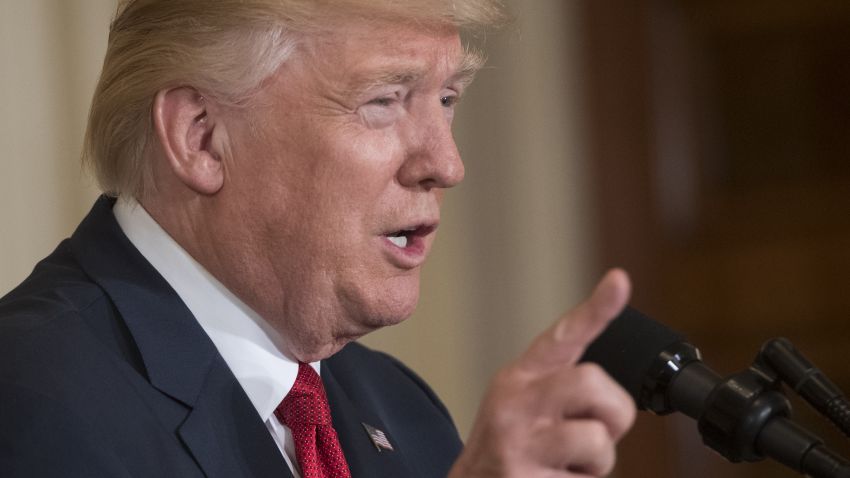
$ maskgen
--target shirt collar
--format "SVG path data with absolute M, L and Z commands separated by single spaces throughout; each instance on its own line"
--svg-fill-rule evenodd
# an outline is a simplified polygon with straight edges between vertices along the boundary
M 117 222 L 131 242 L 172 287 L 208 335 L 244 390 L 260 416 L 266 422 L 294 384 L 298 370 L 298 363 L 287 356 L 279 335 L 268 323 L 224 286 L 182 248 L 147 212 L 135 199 L 118 198 L 113 209 Z M 319 361 L 310 364 L 319 373 Z

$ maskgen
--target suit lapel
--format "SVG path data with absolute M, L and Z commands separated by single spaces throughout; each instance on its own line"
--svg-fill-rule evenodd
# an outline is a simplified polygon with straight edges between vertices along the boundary
M 281 454 L 238 382 L 232 376 L 223 359 L 218 359 L 209 372 L 201 393 L 189 415 L 179 429 L 179 435 L 209 478 L 254 477 L 268 477 L 293 478 Z
M 209 338 L 171 287 L 134 247 L 120 229 L 111 211 L 114 201 L 102 196 L 71 238 L 71 247 L 82 268 L 108 294 L 127 326 L 138 349 L 151 385 L 188 408 L 183 423 L 172 423 L 191 454 L 207 476 L 211 478 L 260 477 L 292 477 L 287 466 L 269 433 L 244 392 Z
M 352 474 L 352 478 L 366 478 L 379 476 L 383 478 L 409 478 L 415 476 L 405 463 L 404 452 L 394 445 L 393 437 L 387 432 L 388 428 L 369 407 L 369 404 L 357 404 L 352 401 L 334 377 L 331 365 L 325 361 L 322 365 L 322 378 L 329 400 L 334 426 L 339 436 L 341 445 Z M 385 433 L 389 443 L 393 445 L 394 450 L 378 449 L 362 424 L 366 424 Z
M 112 215 L 112 201 L 102 196 L 71 238 L 72 251 L 83 269 L 110 297 L 128 328 L 141 355 L 148 378 L 152 385 L 185 405 L 192 405 L 197 399 L 217 351 L 189 310 L 170 286 L 134 247 L 123 233 Z

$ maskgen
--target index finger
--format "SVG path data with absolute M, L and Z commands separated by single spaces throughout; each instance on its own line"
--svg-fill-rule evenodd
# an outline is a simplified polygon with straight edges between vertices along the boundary
M 631 285 L 627 275 L 622 269 L 611 269 L 597 285 L 589 298 L 563 316 L 554 324 L 535 339 L 519 361 L 522 367 L 530 369 L 546 369 L 556 366 L 576 363 L 586 348 L 626 306 L 630 295 Z

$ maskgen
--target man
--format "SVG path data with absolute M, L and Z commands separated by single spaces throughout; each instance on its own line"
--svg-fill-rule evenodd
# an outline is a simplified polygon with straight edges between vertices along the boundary
M 435 237 L 443 191 L 462 181 L 463 167 L 450 131 L 454 107 L 482 60 L 461 46 L 458 29 L 485 26 L 500 18 L 498 6 L 490 0 L 298 0 L 135 0 L 122 6 L 111 30 L 106 60 L 93 102 L 85 154 L 105 193 L 75 233 L 0 303 L 0 464 L 4 476 L 352 477 L 605 476 L 614 465 L 614 446 L 634 419 L 632 400 L 596 366 L 575 364 L 583 350 L 628 301 L 629 283 L 622 271 L 610 272 L 586 302 L 560 319 L 494 379 L 464 448 L 445 409 L 424 383 L 397 361 L 352 342 L 366 333 L 407 319 L 418 300 L 419 270 Z

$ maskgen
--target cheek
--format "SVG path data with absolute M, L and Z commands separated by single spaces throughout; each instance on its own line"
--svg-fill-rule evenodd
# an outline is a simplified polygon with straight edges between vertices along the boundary
M 399 187 L 396 177 L 402 157 L 398 147 L 390 141 L 379 141 L 369 142 L 361 140 L 324 151 L 322 158 L 310 172 L 310 176 L 303 180 L 312 182 L 317 188 L 314 194 L 316 198 L 342 214 L 365 216 L 379 214 L 391 202 Z
M 400 124 L 375 130 L 361 126 L 341 137 L 335 148 L 352 168 L 366 169 L 386 172 L 398 169 L 404 157 L 404 142 Z
M 239 164 L 236 177 L 240 191 L 252 208 L 263 211 L 264 235 L 277 246 L 311 255 L 318 261 L 337 265 L 356 261 L 363 245 L 372 246 L 367 242 L 386 226 L 385 222 L 401 204 L 396 174 L 403 157 L 398 134 L 390 128 L 376 131 L 328 122 L 307 122 L 298 129 L 300 137 L 293 137 L 285 131 L 265 130 L 254 143 L 245 143 L 240 159 L 251 164 Z

